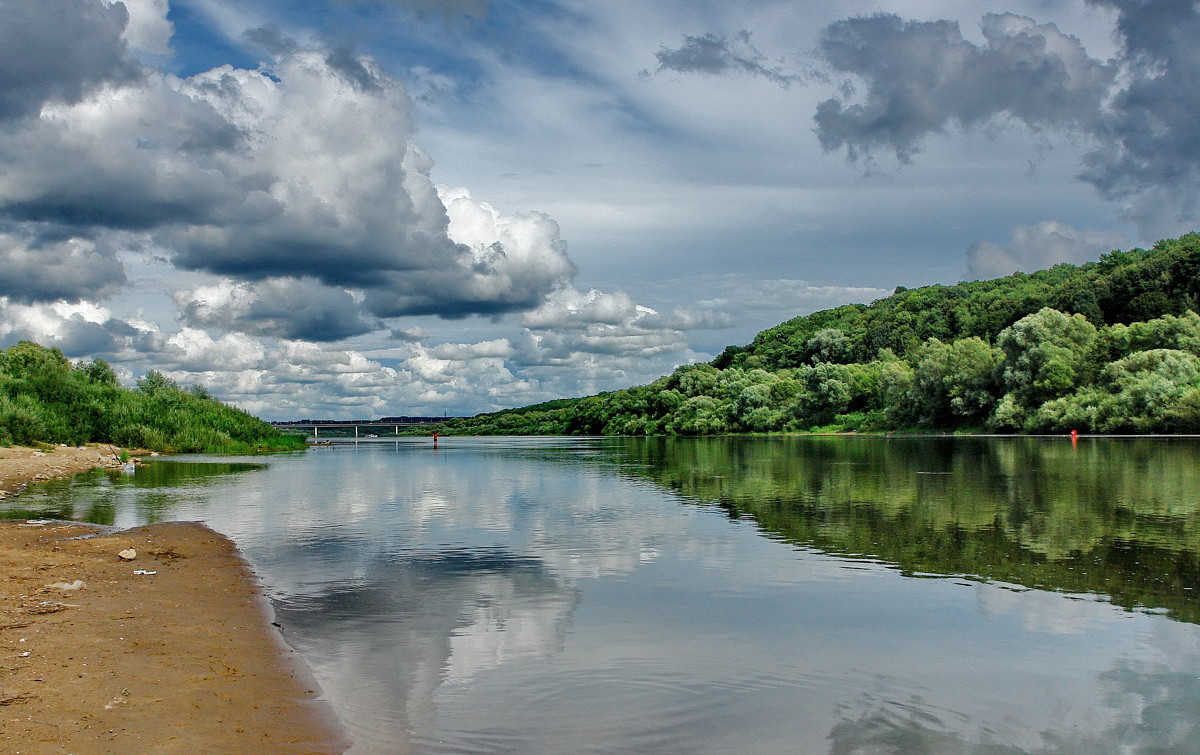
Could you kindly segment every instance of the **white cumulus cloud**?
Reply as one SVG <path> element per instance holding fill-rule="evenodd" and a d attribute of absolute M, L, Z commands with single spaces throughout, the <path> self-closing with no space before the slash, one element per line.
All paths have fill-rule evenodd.
<path fill-rule="evenodd" d="M 1032 272 L 1063 263 L 1080 264 L 1098 259 L 1101 254 L 1128 246 L 1128 239 L 1120 233 L 1087 229 L 1080 230 L 1056 221 L 1044 221 L 1032 226 L 1019 226 L 1011 230 L 1009 242 L 1003 247 L 986 240 L 975 241 L 967 250 L 967 270 L 970 278 L 985 279 L 1006 276 L 1015 272 Z"/>

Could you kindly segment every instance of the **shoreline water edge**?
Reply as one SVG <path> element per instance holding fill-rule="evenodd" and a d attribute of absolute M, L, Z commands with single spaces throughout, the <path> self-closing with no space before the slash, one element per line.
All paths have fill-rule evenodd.
<path fill-rule="evenodd" d="M 66 521 L 14 520 L 0 523 L 0 750 L 16 753 L 106 752 L 341 753 L 350 743 L 302 659 L 286 644 L 252 569 L 230 540 L 198 522 L 158 523 L 122 531 Z M 68 476 L 97 467 L 119 468 L 128 462 L 117 447 L 104 445 L 83 447 L 0 448 L 0 500 L 34 481 Z"/>

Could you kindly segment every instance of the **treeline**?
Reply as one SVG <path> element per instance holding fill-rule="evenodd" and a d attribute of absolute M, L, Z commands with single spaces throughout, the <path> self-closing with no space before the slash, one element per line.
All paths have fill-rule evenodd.
<path fill-rule="evenodd" d="M 567 399 L 446 422 L 445 433 L 516 434 L 694 435 L 753 432 L 866 431 L 897 430 L 1146 433 L 1200 432 L 1200 246 L 1200 235 L 1192 233 L 1145 250 L 1115 251 L 1085 266 L 1062 265 L 1032 274 L 898 291 L 870 305 L 849 305 L 800 317 L 760 333 L 749 346 L 728 348 L 711 363 L 685 366 L 650 384 L 579 399 Z"/>
<path fill-rule="evenodd" d="M 46 443 L 80 445 L 87 442 L 110 443 L 125 447 L 171 452 L 241 452 L 303 448 L 303 440 L 281 434 L 277 429 L 245 412 L 218 402 L 201 386 L 184 389 L 155 370 L 138 380 L 135 391 L 121 387 L 110 365 L 100 359 L 72 364 L 60 351 L 24 341 L 0 352 L 0 445 Z"/>

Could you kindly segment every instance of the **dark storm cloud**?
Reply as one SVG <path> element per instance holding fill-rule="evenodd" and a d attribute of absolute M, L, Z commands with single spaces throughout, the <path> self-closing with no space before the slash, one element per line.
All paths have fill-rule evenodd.
<path fill-rule="evenodd" d="M 1200 76 L 1200 12 L 1195 3 L 1185 0 L 1093 0 L 1094 4 L 1117 9 L 1123 60 L 1131 74 L 1127 87 L 1117 93 L 1097 137 L 1107 144 L 1089 155 L 1083 176 L 1111 199 L 1137 193 L 1148 187 L 1178 188 L 1193 197 L 1200 177 Z"/>
<path fill-rule="evenodd" d="M 10 219 L 109 229 L 150 230 L 177 223 L 202 223 L 218 217 L 244 215 L 256 206 L 244 200 L 247 191 L 263 187 L 263 176 L 229 176 L 218 161 L 237 154 L 242 146 L 243 132 L 205 101 L 179 93 L 160 83 L 132 85 L 97 95 L 96 108 L 78 114 L 72 108 L 61 108 L 52 118 L 28 119 L 12 126 L 0 141 L 0 214 Z"/>
<path fill-rule="evenodd" d="M 834 73 L 848 75 L 843 96 L 822 101 L 815 116 L 819 141 L 828 152 L 844 148 L 852 160 L 884 150 L 907 162 L 919 150 L 925 138 L 954 126 L 969 129 L 1008 115 L 1035 130 L 1055 130 L 1088 138 L 1095 147 L 1085 156 L 1079 178 L 1093 185 L 1106 199 L 1125 202 L 1125 211 L 1149 233 L 1178 232 L 1177 222 L 1196 220 L 1200 182 L 1200 47 L 1200 8 L 1189 0 L 1088 0 L 1117 12 L 1116 36 L 1121 48 L 1112 61 L 1089 58 L 1077 39 L 1048 24 L 1009 14 L 984 16 L 981 27 L 987 44 L 980 46 L 965 39 L 955 21 L 905 21 L 891 14 L 848 19 L 829 25 L 822 35 L 819 51 Z"/>
<path fill-rule="evenodd" d="M 928 134 L 945 131 L 952 123 L 968 129 L 1005 113 L 1035 128 L 1096 129 L 1100 106 L 1114 81 L 1115 67 L 1089 58 L 1076 38 L 1062 34 L 1053 24 L 1037 24 L 1029 19 L 1008 14 L 984 16 L 981 26 L 987 44 L 980 47 L 965 39 L 956 21 L 908 22 L 893 14 L 837 21 L 824 30 L 819 51 L 835 72 L 855 76 L 867 85 L 861 101 L 849 105 L 850 96 L 820 102 L 815 118 L 822 147 L 830 151 L 845 147 L 852 158 L 880 149 L 891 151 L 903 161 L 912 157 Z"/>
<path fill-rule="evenodd" d="M 330 342 L 370 332 L 381 326 L 371 318 L 364 316 L 361 307 L 347 291 L 324 286 L 312 279 L 273 279 L 252 285 L 238 284 L 202 288 L 196 291 L 177 295 L 176 300 L 186 324 L 199 327 L 211 327 L 253 334 L 320 342 Z"/>
<path fill-rule="evenodd" d="M 9 300 L 27 304 L 42 301 L 76 301 L 105 297 L 127 282 L 124 268 L 108 245 L 83 238 L 55 238 L 53 233 L 47 239 L 22 233 L 7 233 L 0 231 L 0 296 L 6 296 Z"/>
<path fill-rule="evenodd" d="M 486 17 L 490 3 L 486 0 L 340 0 L 345 4 L 362 5 L 393 6 L 409 10 L 419 18 L 436 16 L 447 22 L 462 19 L 478 20 Z"/>
<path fill-rule="evenodd" d="M 798 75 L 785 73 L 780 65 L 768 65 L 764 58 L 750 43 L 750 33 L 743 30 L 729 37 L 707 34 L 699 36 L 685 36 L 683 45 L 675 49 L 662 48 L 656 55 L 658 62 L 657 71 L 671 71 L 717 75 L 729 72 L 742 72 L 765 77 L 785 87 L 800 79 Z"/>
<path fill-rule="evenodd" d="M 251 29 L 244 33 L 242 38 L 247 43 L 260 48 L 273 57 L 282 57 L 299 49 L 299 44 L 295 39 L 284 33 L 277 24 L 268 24 L 263 26 Z"/>
<path fill-rule="evenodd" d="M 374 91 L 381 88 L 381 83 L 376 73 L 366 66 L 350 47 L 339 46 L 327 51 L 325 61 L 331 68 L 359 87 L 362 91 Z"/>
<path fill-rule="evenodd" d="M 75 104 L 90 90 L 107 83 L 133 81 L 140 76 L 139 66 L 129 57 L 121 35 L 129 19 L 124 4 L 109 5 L 81 0 L 8 0 L 0 8 L 0 122 L 36 114 L 48 100 Z"/>

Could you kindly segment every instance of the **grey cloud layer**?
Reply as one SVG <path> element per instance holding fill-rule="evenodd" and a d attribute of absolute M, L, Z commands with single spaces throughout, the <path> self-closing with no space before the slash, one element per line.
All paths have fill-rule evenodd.
<path fill-rule="evenodd" d="M 953 123 L 970 128 L 1001 114 L 1009 114 L 1033 126 L 1092 129 L 1099 116 L 1098 109 L 1114 79 L 1115 68 L 1089 58 L 1078 40 L 1059 31 L 1056 26 L 1009 14 L 987 14 L 980 25 L 987 44 L 978 47 L 964 37 L 957 23 L 950 21 L 916 22 L 884 14 L 835 22 L 825 30 L 820 43 L 821 54 L 836 73 L 857 76 L 868 88 L 861 102 L 847 105 L 846 99 L 831 98 L 819 104 L 815 118 L 821 143 L 827 151 L 846 147 L 852 157 L 881 148 L 892 151 L 902 159 L 909 159 L 927 135 L 944 130 Z"/>
<path fill-rule="evenodd" d="M 79 102 L 85 94 L 106 83 L 135 80 L 140 74 L 140 67 L 126 55 L 125 44 L 121 37 L 129 18 L 124 5 L 109 5 L 79 0 L 9 0 L 0 11 L 4 16 L 0 29 L 0 122 L 36 114 L 46 101 Z"/>
<path fill-rule="evenodd" d="M 1187 0 L 1086 0 L 1089 4 L 1115 10 L 1117 53 L 1111 61 L 1090 57 L 1080 40 L 1057 26 L 1010 13 L 985 14 L 980 23 L 984 44 L 971 41 L 954 20 L 909 20 L 885 13 L 836 21 L 821 30 L 816 55 L 842 92 L 817 104 L 814 117 L 819 142 L 826 151 L 844 150 L 853 162 L 886 153 L 908 163 L 932 135 L 996 125 L 1009 118 L 1036 132 L 1066 133 L 1089 147 L 1077 177 L 1095 187 L 1106 200 L 1119 202 L 1125 215 L 1150 236 L 1178 231 L 1180 222 L 1196 222 L 1200 209 L 1200 67 L 1200 6 Z M 779 70 L 760 67 L 761 56 L 739 54 L 734 45 L 746 41 L 746 32 L 730 37 L 711 34 L 685 37 L 680 46 L 657 53 L 660 70 L 715 74 L 740 71 L 770 76 L 782 75 Z"/>
<path fill-rule="evenodd" d="M 742 72 L 767 78 L 785 87 L 803 78 L 797 74 L 787 72 L 781 64 L 767 61 L 762 54 L 751 45 L 749 32 L 743 30 L 729 37 L 710 34 L 685 37 L 683 45 L 675 49 L 662 48 L 656 55 L 658 62 L 658 71 L 674 71 L 688 73 L 720 74 L 732 71 Z"/>
<path fill-rule="evenodd" d="M 1129 84 L 1117 93 L 1096 137 L 1106 144 L 1090 155 L 1083 176 L 1110 197 L 1122 197 L 1154 186 L 1180 191 L 1174 194 L 1185 201 L 1180 210 L 1195 211 L 1195 192 L 1200 184 L 1200 44 L 1200 10 L 1195 3 L 1178 0 L 1152 2 L 1124 0 L 1091 0 L 1094 4 L 1118 9 L 1118 31 L 1123 42 L 1123 58 L 1131 73 Z"/>
<path fill-rule="evenodd" d="M 981 26 L 987 44 L 979 46 L 967 41 L 953 21 L 907 22 L 888 14 L 833 23 L 822 35 L 821 52 L 833 70 L 865 84 L 861 99 L 849 94 L 820 103 L 815 118 L 821 143 L 828 151 L 845 147 L 851 159 L 883 149 L 905 161 L 918 151 L 925 137 L 954 125 L 970 128 L 1007 115 L 1035 130 L 1054 129 L 1088 138 L 1093 145 L 1079 175 L 1108 199 L 1123 202 L 1127 214 L 1149 234 L 1166 232 L 1180 221 L 1195 221 L 1200 173 L 1200 48 L 1194 43 L 1200 33 L 1200 11 L 1194 3 L 1177 0 L 1089 0 L 1117 11 L 1118 56 L 1110 62 L 1089 58 L 1079 41 L 1054 26 L 1007 14 L 985 16 Z"/>
<path fill-rule="evenodd" d="M 125 268 L 116 258 L 111 245 L 106 242 L 66 235 L 53 226 L 39 229 L 35 226 L 10 233 L 0 231 L 0 295 L 22 303 L 41 301 L 79 301 L 85 298 L 102 298 L 111 294 L 127 282 Z M 47 233 L 37 234 L 38 229 Z"/>
<path fill-rule="evenodd" d="M 178 293 L 174 297 L 185 323 L 197 327 L 213 327 L 224 330 L 290 339 L 317 341 L 339 340 L 371 332 L 381 327 L 378 322 L 366 316 L 348 291 L 325 286 L 312 279 L 274 278 L 251 284 L 227 282 Z"/>

